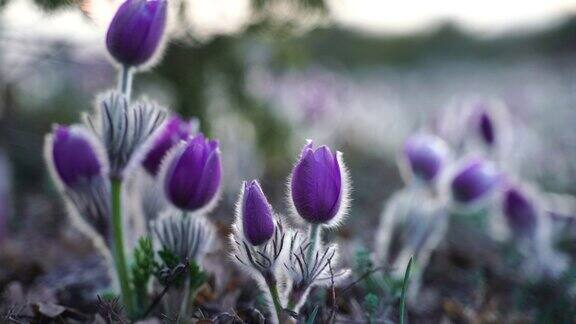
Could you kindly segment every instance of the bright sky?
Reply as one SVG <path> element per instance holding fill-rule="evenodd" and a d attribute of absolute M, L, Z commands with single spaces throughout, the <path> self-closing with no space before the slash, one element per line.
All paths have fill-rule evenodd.
<path fill-rule="evenodd" d="M 382 0 L 328 0 L 330 15 L 337 24 L 377 33 L 408 33 L 425 29 L 431 25 L 444 20 L 456 21 L 468 30 L 484 34 L 496 33 L 511 29 L 534 28 L 556 22 L 560 18 L 576 13 L 576 0 L 402 0 L 398 1 Z M 3 22 L 9 30 L 33 33 L 44 33 L 50 36 L 83 39 L 102 37 L 107 24 L 120 0 L 85 0 L 86 6 L 95 23 L 75 11 L 62 12 L 54 16 L 48 16 L 33 9 L 29 0 L 13 0 L 2 14 L 6 18 Z M 249 18 L 249 0 L 190 0 L 188 15 L 195 30 L 202 34 L 231 33 L 241 29 Z"/>

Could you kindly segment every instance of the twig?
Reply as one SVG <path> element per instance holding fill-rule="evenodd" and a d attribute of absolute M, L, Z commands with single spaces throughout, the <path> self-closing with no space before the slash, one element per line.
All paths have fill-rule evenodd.
<path fill-rule="evenodd" d="M 143 318 L 146 318 L 157 305 L 168 291 L 171 286 L 188 267 L 190 262 L 186 262 L 186 263 L 178 265 L 175 269 L 175 273 L 171 274 L 170 278 L 167 282 L 160 294 L 156 297 L 146 310 L 143 315 Z"/>
<path fill-rule="evenodd" d="M 361 277 L 344 288 L 343 287 L 342 291 L 345 291 L 351 288 L 368 277 L 369 276 L 377 272 L 387 270 L 390 268 L 385 266 L 381 266 L 373 269 L 364 273 Z"/>

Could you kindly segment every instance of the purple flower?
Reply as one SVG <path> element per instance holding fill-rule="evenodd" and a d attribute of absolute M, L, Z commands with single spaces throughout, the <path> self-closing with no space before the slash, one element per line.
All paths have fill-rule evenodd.
<path fill-rule="evenodd" d="M 340 212 L 346 209 L 347 200 L 346 197 L 346 177 L 345 170 L 340 159 L 340 152 L 333 154 L 328 147 L 322 146 L 314 150 L 312 140 L 304 146 L 299 160 L 293 170 L 290 185 L 292 202 L 298 214 L 308 222 L 317 224 L 322 223 L 324 224 L 329 223 L 336 219 Z"/>
<path fill-rule="evenodd" d="M 485 197 L 495 189 L 500 182 L 500 173 L 493 164 L 482 160 L 474 160 L 464 165 L 457 173 L 451 183 L 451 189 L 453 198 L 458 202 L 463 203 L 470 203 L 475 202 Z"/>
<path fill-rule="evenodd" d="M 57 126 L 52 135 L 52 144 L 50 153 L 53 164 L 54 170 L 60 180 L 66 187 L 73 187 L 82 182 L 87 183 L 103 174 L 103 165 L 98 155 L 92 139 L 88 137 L 88 134 L 79 128 L 62 126 Z"/>
<path fill-rule="evenodd" d="M 166 157 L 167 161 L 165 168 L 161 171 L 165 193 L 169 201 L 180 209 L 191 211 L 196 211 L 208 206 L 215 198 L 220 186 L 222 170 L 221 166 L 220 153 L 217 141 L 206 139 L 202 134 L 198 134 L 194 138 L 190 138 L 179 146 L 175 148 L 173 152 Z"/>
<path fill-rule="evenodd" d="M 411 136 L 405 143 L 403 151 L 405 160 L 412 174 L 419 179 L 426 182 L 430 182 L 437 178 L 449 155 L 448 149 L 445 143 L 438 137 L 431 135 L 425 135 L 422 134 Z"/>
<path fill-rule="evenodd" d="M 481 138 L 486 145 L 490 146 L 494 145 L 496 139 L 495 138 L 496 134 L 495 133 L 495 126 L 491 116 L 484 110 L 480 115 L 478 121 L 478 126 L 477 124 L 479 134 Z"/>
<path fill-rule="evenodd" d="M 156 176 L 159 170 L 162 160 L 170 149 L 176 145 L 179 141 L 184 140 L 189 136 L 192 130 L 192 125 L 188 122 L 184 121 L 177 117 L 172 117 L 165 122 L 159 131 L 156 137 L 152 139 L 152 144 L 142 163 L 144 167 L 151 176 Z"/>
<path fill-rule="evenodd" d="M 109 52 L 115 60 L 124 65 L 131 66 L 138 66 L 144 64 L 152 58 L 161 44 L 166 26 L 167 18 L 167 0 L 126 0 L 119 8 L 110 24 L 106 37 L 106 45 Z"/>
<path fill-rule="evenodd" d="M 535 231 L 537 220 L 537 209 L 533 202 L 520 190 L 512 187 L 507 189 L 504 195 L 503 207 L 503 212 L 510 228 L 516 233 L 520 235 L 532 235 Z"/>
<path fill-rule="evenodd" d="M 268 202 L 259 184 L 255 179 L 249 183 L 244 182 L 241 213 L 243 233 L 248 242 L 254 246 L 258 246 L 263 244 L 273 237 L 275 227 L 272 207 Z"/>

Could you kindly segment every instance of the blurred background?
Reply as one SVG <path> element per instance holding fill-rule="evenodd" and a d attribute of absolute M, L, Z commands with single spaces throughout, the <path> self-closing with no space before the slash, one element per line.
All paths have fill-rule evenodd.
<path fill-rule="evenodd" d="M 151 71 L 136 75 L 134 95 L 149 97 L 187 117 L 199 117 L 202 131 L 221 141 L 225 171 L 223 198 L 213 217 L 226 226 L 233 220 L 233 207 L 242 180 L 259 178 L 278 212 L 287 213 L 285 181 L 306 138 L 344 152 L 354 186 L 351 214 L 337 234 L 352 250 L 373 248 L 371 231 L 377 226 L 384 201 L 404 185 L 395 159 L 404 138 L 418 129 L 445 126 L 447 115 L 472 99 L 500 100 L 507 108 L 511 129 L 517 139 L 508 154 L 517 175 L 546 193 L 546 199 L 569 201 L 576 190 L 576 0 L 399 1 L 365 0 L 172 0 L 170 43 L 160 64 Z M 116 86 L 116 72 L 105 51 L 104 38 L 107 25 L 120 2 L 108 0 L 0 0 L 0 167 L 0 288 L 18 280 L 26 286 L 49 280 L 65 265 L 89 254 L 90 245 L 68 226 L 63 205 L 47 172 L 42 153 L 43 139 L 54 123 L 77 123 L 81 112 L 92 108 L 95 94 Z M 576 212 L 572 205 L 563 202 L 564 214 Z"/>

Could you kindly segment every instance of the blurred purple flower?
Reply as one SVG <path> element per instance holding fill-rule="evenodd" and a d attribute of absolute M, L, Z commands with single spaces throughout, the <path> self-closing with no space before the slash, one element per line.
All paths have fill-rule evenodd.
<path fill-rule="evenodd" d="M 272 238 L 275 228 L 273 212 L 272 208 L 257 181 L 255 180 L 248 182 L 244 182 L 242 206 L 242 226 L 244 235 L 248 242 L 253 245 L 256 246 L 262 245 Z"/>
<path fill-rule="evenodd" d="M 457 202 L 464 203 L 471 203 L 480 200 L 490 194 L 497 186 L 500 182 L 501 178 L 501 174 L 492 163 L 477 159 L 466 164 L 460 169 L 452 180 L 451 185 L 452 196 Z"/>
<path fill-rule="evenodd" d="M 292 202 L 298 214 L 308 222 L 316 224 L 322 223 L 324 224 L 329 223 L 335 220 L 341 211 L 345 210 L 347 202 L 346 199 L 346 174 L 340 159 L 340 152 L 332 153 L 330 149 L 326 146 L 322 146 L 314 150 L 312 141 L 309 141 L 304 147 L 301 154 L 300 159 L 293 170 L 290 185 Z"/>
<path fill-rule="evenodd" d="M 124 65 L 129 66 L 138 66 L 147 62 L 153 57 L 157 50 L 161 45 L 167 22 L 167 0 L 126 0 L 119 8 L 110 24 L 106 37 L 106 45 L 109 52 L 115 60 Z"/>
<path fill-rule="evenodd" d="M 445 163 L 448 158 L 449 150 L 443 140 L 433 135 L 420 134 L 409 137 L 404 145 L 403 154 L 409 170 L 412 175 L 425 182 L 430 182 L 437 178 Z"/>
<path fill-rule="evenodd" d="M 222 171 L 219 147 L 217 140 L 209 140 L 205 138 L 203 134 L 199 134 L 191 138 L 177 147 L 166 157 L 167 161 L 165 168 L 160 171 L 165 193 L 168 200 L 180 209 L 191 211 L 196 211 L 209 206 L 216 196 L 220 186 Z"/>
<path fill-rule="evenodd" d="M 481 138 L 486 145 L 490 146 L 494 145 L 495 141 L 495 126 L 491 116 L 485 111 L 480 114 L 477 127 Z"/>
<path fill-rule="evenodd" d="M 538 215 L 536 206 L 534 204 L 525 193 L 516 188 L 512 187 L 507 189 L 504 195 L 503 207 L 503 212 L 509 226 L 513 232 L 519 235 L 523 235 L 532 236 L 535 231 Z"/>
<path fill-rule="evenodd" d="M 193 128 L 190 122 L 185 121 L 177 117 L 172 117 L 166 121 L 153 139 L 150 147 L 142 163 L 144 167 L 151 176 L 156 176 L 160 168 L 160 165 L 167 152 L 179 142 L 179 141 L 184 140 L 189 136 Z"/>
<path fill-rule="evenodd" d="M 92 179 L 102 175 L 103 173 L 103 165 L 97 154 L 97 150 L 90 138 L 86 137 L 85 133 L 74 128 L 65 126 L 57 126 L 53 133 L 52 142 L 52 150 L 51 155 L 55 170 L 61 182 L 68 187 L 72 187 L 81 182 L 88 182 Z"/>

